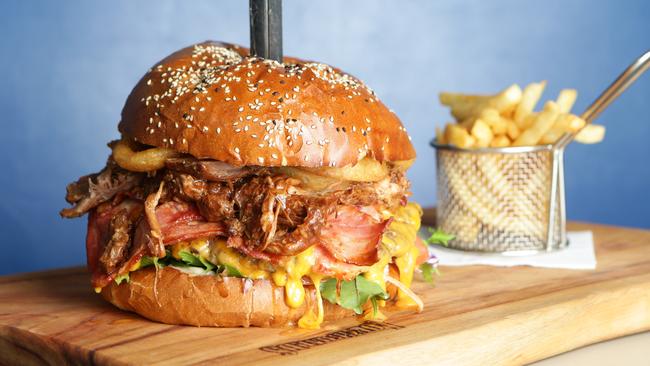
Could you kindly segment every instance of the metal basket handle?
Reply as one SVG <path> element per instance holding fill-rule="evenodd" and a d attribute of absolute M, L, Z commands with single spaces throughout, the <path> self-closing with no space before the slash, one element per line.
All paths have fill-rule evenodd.
<path fill-rule="evenodd" d="M 631 85 L 635 81 L 646 71 L 650 68 L 650 51 L 647 51 L 638 58 L 625 70 L 618 77 L 587 109 L 581 116 L 588 124 L 590 123 Z M 554 148 L 558 149 L 562 149 L 570 143 L 581 130 L 571 133 L 566 133 L 554 144 Z"/>
<path fill-rule="evenodd" d="M 548 214 L 549 220 L 549 226 L 547 234 L 547 242 L 546 249 L 551 251 L 552 245 L 552 232 L 553 228 L 550 224 L 555 222 L 556 209 L 558 204 L 560 205 L 560 217 L 561 243 L 566 241 L 565 197 L 563 173 L 563 158 L 564 148 L 571 142 L 584 126 L 581 129 L 573 133 L 566 133 L 553 144 L 553 160 L 551 186 L 551 200 Z M 650 68 L 650 51 L 647 51 L 638 58 L 626 69 L 617 78 L 585 111 L 581 117 L 589 124 L 631 85 L 635 81 L 646 71 Z M 559 192 L 559 203 L 557 198 Z"/>

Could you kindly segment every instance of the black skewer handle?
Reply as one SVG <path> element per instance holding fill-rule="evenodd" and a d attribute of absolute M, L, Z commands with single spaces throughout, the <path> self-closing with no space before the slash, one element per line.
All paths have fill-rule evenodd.
<path fill-rule="evenodd" d="M 250 19 L 251 55 L 282 62 L 282 0 L 250 0 L 250 4 L 249 11 Z"/>

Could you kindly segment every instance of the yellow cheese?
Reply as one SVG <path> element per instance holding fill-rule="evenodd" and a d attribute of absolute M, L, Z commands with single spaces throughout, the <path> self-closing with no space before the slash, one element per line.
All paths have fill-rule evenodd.
<path fill-rule="evenodd" d="M 251 258 L 247 257 L 231 248 L 227 247 L 225 240 L 214 240 L 211 255 L 217 257 L 215 263 L 228 265 L 231 266 L 240 272 L 243 277 L 254 279 L 268 279 L 270 276 L 269 268 L 265 268 L 258 262 Z"/>
<path fill-rule="evenodd" d="M 271 274 L 273 280 L 275 285 L 281 287 L 286 285 L 287 281 L 287 274 L 285 270 L 281 268 L 277 268 L 276 271 Z"/>
<path fill-rule="evenodd" d="M 416 260 L 419 255 L 419 251 L 417 247 L 413 246 L 411 250 L 410 250 L 404 255 L 395 259 L 395 263 L 399 269 L 400 275 L 400 280 L 406 287 L 410 287 L 413 278 L 413 274 L 416 266 Z M 398 290 L 396 306 L 401 307 L 409 307 L 416 304 L 411 297 L 406 295 L 402 290 Z"/>
<path fill-rule="evenodd" d="M 391 255 L 388 253 L 383 253 L 381 256 L 379 261 L 370 267 L 368 271 L 364 273 L 364 277 L 368 280 L 378 284 L 385 292 L 386 290 L 385 273 L 387 265 L 388 265 L 391 259 Z"/>
<path fill-rule="evenodd" d="M 417 233 L 420 227 L 420 220 L 422 213 L 422 208 L 417 204 L 412 202 L 400 207 L 393 214 L 393 219 L 386 231 L 382 239 L 383 246 L 388 252 L 390 256 L 395 258 L 394 261 L 398 268 L 400 273 L 400 280 L 405 286 L 410 287 L 415 269 L 416 265 L 416 261 L 420 253 L 415 244 Z M 402 291 L 398 289 L 397 301 L 396 305 L 399 307 L 409 307 L 414 304 L 413 300 Z"/>
<path fill-rule="evenodd" d="M 317 314 L 314 314 L 313 310 L 313 306 L 309 306 L 307 312 L 299 319 L 298 326 L 305 329 L 319 329 L 322 322 L 323 322 L 324 316 L 323 302 L 320 290 L 320 283 L 323 277 L 320 275 L 311 275 L 310 277 L 315 288 L 316 296 Z"/>
<path fill-rule="evenodd" d="M 394 257 L 400 257 L 406 254 L 414 245 L 420 225 L 420 219 L 422 211 L 419 205 L 415 203 L 408 203 L 407 205 L 399 207 L 393 214 L 393 219 L 382 238 L 382 242 L 389 252 Z"/>
<path fill-rule="evenodd" d="M 205 239 L 198 239 L 191 241 L 189 246 L 193 249 L 193 251 L 197 253 L 202 257 L 206 259 L 208 259 L 210 255 L 210 241 Z"/>
<path fill-rule="evenodd" d="M 303 304 L 305 297 L 305 291 L 302 282 L 302 277 L 306 275 L 310 274 L 312 267 L 315 263 L 314 247 L 311 247 L 293 257 L 289 258 L 285 266 L 286 273 L 285 296 L 285 300 L 290 307 L 297 308 Z"/>
<path fill-rule="evenodd" d="M 134 263 L 134 264 L 129 270 L 130 272 L 135 271 L 139 269 L 141 265 L 141 260 L 141 259 L 137 261 L 139 262 Z"/>

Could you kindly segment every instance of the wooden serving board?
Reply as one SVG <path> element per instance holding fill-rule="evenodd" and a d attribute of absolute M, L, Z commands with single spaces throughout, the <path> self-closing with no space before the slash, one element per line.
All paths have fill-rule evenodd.
<path fill-rule="evenodd" d="M 435 289 L 420 281 L 413 286 L 426 303 L 424 313 L 403 312 L 391 314 L 387 323 L 361 323 L 353 319 L 327 324 L 319 331 L 292 329 L 221 329 L 163 325 L 148 321 L 105 304 L 91 289 L 84 268 L 74 268 L 20 275 L 0 277 L 0 364 L 96 364 L 107 365 L 130 364 L 201 364 L 310 365 L 333 364 L 411 365 L 420 364 L 518 364 L 531 362 L 592 343 L 650 329 L 650 231 L 579 223 L 571 223 L 570 230 L 593 230 L 597 247 L 598 269 L 594 271 L 545 269 L 524 267 L 500 268 L 481 266 L 445 267 Z"/>

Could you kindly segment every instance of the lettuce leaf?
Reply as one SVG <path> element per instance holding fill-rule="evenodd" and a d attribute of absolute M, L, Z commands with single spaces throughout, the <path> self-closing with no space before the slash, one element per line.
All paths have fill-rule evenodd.
<path fill-rule="evenodd" d="M 340 281 L 340 291 L 337 291 L 337 279 L 331 278 L 321 283 L 320 287 L 322 297 L 331 303 L 336 304 L 344 308 L 353 310 L 355 313 L 360 314 L 363 312 L 363 306 L 370 300 L 373 304 L 373 309 L 377 312 L 377 299 L 387 299 L 388 295 L 377 283 L 367 280 L 363 275 L 359 275 L 354 280 L 346 281 L 347 280 Z"/>
<path fill-rule="evenodd" d="M 184 263 L 190 266 L 201 267 L 203 267 L 203 264 L 199 258 L 199 257 L 193 254 L 188 251 L 179 251 L 179 255 Z"/>
<path fill-rule="evenodd" d="M 151 266 L 156 264 L 158 258 L 154 258 L 147 256 L 143 256 L 140 261 L 140 268 L 143 268 Z"/>
<path fill-rule="evenodd" d="M 232 266 L 227 264 L 224 264 L 225 270 L 228 276 L 235 277 L 243 278 L 244 277 L 240 272 L 239 270 Z"/>
<path fill-rule="evenodd" d="M 419 267 L 419 268 L 422 273 L 422 274 L 424 281 L 430 284 L 434 284 L 435 281 L 435 277 L 439 276 L 440 274 L 436 264 L 431 263 L 427 262 L 423 262 Z"/>
<path fill-rule="evenodd" d="M 130 279 L 129 273 L 127 273 L 116 277 L 114 280 L 117 285 L 119 285 L 123 282 L 129 283 Z"/>
<path fill-rule="evenodd" d="M 140 268 L 142 268 L 154 265 L 158 268 L 162 268 L 169 265 L 173 265 L 177 267 L 197 267 L 209 271 L 221 272 L 224 268 L 208 261 L 202 257 L 194 254 L 186 250 L 179 251 L 180 260 L 173 257 L 169 250 L 164 258 L 156 258 L 145 256 L 143 256 L 140 262 Z"/>
<path fill-rule="evenodd" d="M 429 258 L 425 263 L 423 263 L 419 266 L 419 270 L 421 271 L 424 281 L 428 283 L 433 285 L 435 281 L 435 277 L 440 275 L 437 265 L 438 261 L 436 257 L 431 254 Z M 424 241 L 429 245 L 439 245 L 448 246 L 448 241 L 455 239 L 454 235 L 447 234 L 438 228 L 434 230 L 434 229 L 429 228 L 429 233 L 432 235 Z"/>
<path fill-rule="evenodd" d="M 434 245 L 439 245 L 448 246 L 449 241 L 454 239 L 456 237 L 453 235 L 447 234 L 442 231 L 443 230 L 438 229 L 432 230 L 434 229 L 429 228 L 429 231 L 431 235 L 428 239 L 425 240 L 427 244 Z"/>

